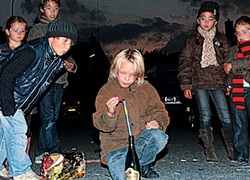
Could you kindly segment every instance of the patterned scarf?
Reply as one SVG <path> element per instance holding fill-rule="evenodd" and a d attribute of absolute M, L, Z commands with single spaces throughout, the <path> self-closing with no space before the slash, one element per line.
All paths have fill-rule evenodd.
<path fill-rule="evenodd" d="M 216 27 L 215 26 L 209 31 L 204 31 L 199 25 L 198 30 L 198 31 L 204 39 L 203 45 L 202 52 L 201 62 L 200 63 L 202 68 L 204 68 L 210 66 L 210 65 L 219 66 L 218 61 L 217 63 L 216 55 L 214 47 L 213 40 L 215 36 L 216 31 Z"/>
<path fill-rule="evenodd" d="M 244 88 L 243 83 L 244 83 L 244 79 L 243 76 L 238 74 L 239 73 L 234 73 L 234 76 L 232 82 L 233 87 L 232 90 L 232 100 L 234 104 L 235 107 L 240 110 L 244 110 L 245 108 Z M 239 61 L 242 58 L 249 58 L 250 56 L 250 42 L 243 42 L 239 43 L 239 51 L 236 56 Z"/>
<path fill-rule="evenodd" d="M 44 16 L 41 16 L 39 20 L 41 23 L 47 24 L 52 21 L 50 20 Z"/>

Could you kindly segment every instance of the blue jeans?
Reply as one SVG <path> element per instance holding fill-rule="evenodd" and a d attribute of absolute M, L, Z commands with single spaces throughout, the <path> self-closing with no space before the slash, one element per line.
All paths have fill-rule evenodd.
<path fill-rule="evenodd" d="M 141 167 L 142 166 L 146 165 L 154 161 L 158 153 L 161 152 L 166 145 L 168 141 L 168 135 L 163 132 L 162 130 L 158 129 L 151 129 L 149 130 L 145 129 L 140 135 L 138 139 L 135 144 L 135 148 L 138 153 L 138 156 Z M 109 172 L 113 180 L 125 180 L 125 162 L 128 149 L 124 148 L 108 153 L 106 156 Z"/>
<path fill-rule="evenodd" d="M 61 145 L 56 128 L 56 122 L 59 117 L 62 100 L 63 94 L 63 85 L 61 84 L 57 84 L 55 83 L 49 90 L 43 98 L 39 105 L 39 110 L 41 122 L 40 130 L 39 134 L 38 145 L 36 148 L 35 153 L 35 157 L 39 156 L 44 153 L 46 152 L 53 153 L 61 153 Z"/>
<path fill-rule="evenodd" d="M 27 138 L 26 134 L 27 130 L 27 126 L 25 118 L 23 113 L 22 110 L 17 110 L 13 117 L 9 116 L 3 116 L 2 112 L 0 110 L 0 170 L 4 169 L 3 163 L 6 158 L 7 158 L 9 167 L 9 171 L 11 176 L 17 176 L 25 173 L 31 170 L 31 161 L 29 157 L 25 152 L 27 144 Z"/>
<path fill-rule="evenodd" d="M 249 138 L 248 125 L 250 118 L 250 88 L 244 88 L 245 108 L 244 110 L 240 110 L 236 108 L 235 107 L 232 101 L 232 93 L 230 93 L 230 103 L 232 115 L 233 122 L 234 138 L 234 155 L 236 160 L 248 160 L 249 158 Z"/>
<path fill-rule="evenodd" d="M 225 93 L 223 90 L 195 90 L 194 92 L 195 98 L 196 98 L 199 111 L 200 128 L 203 129 L 207 129 L 212 126 L 211 125 L 211 119 L 212 113 L 210 104 L 210 99 L 211 99 L 214 105 L 217 112 L 217 114 L 221 123 L 222 128 L 225 129 L 232 128 L 232 123 L 231 116 L 229 110 L 228 104 Z"/>

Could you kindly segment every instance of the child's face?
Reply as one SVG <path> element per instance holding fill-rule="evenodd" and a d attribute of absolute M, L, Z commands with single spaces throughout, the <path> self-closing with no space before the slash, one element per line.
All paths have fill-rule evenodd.
<path fill-rule="evenodd" d="M 49 41 L 50 46 L 57 55 L 61 56 L 67 53 L 73 44 L 73 41 L 71 39 L 64 37 L 51 37 L 50 36 Z"/>
<path fill-rule="evenodd" d="M 40 9 L 40 10 L 45 17 L 52 21 L 56 19 L 58 15 L 60 8 L 56 2 L 54 1 L 48 1 L 46 5 L 45 5 L 43 9 Z"/>
<path fill-rule="evenodd" d="M 134 66 L 132 62 L 125 60 L 127 61 L 122 62 L 121 65 L 121 66 L 118 72 L 117 76 L 117 80 L 121 87 L 128 87 L 135 82 L 135 81 L 137 77 L 135 74 Z"/>
<path fill-rule="evenodd" d="M 26 34 L 26 24 L 22 22 L 14 22 L 16 23 L 12 23 L 10 29 L 7 29 L 5 30 L 6 34 L 9 38 L 10 43 L 12 42 L 21 43 L 23 40 Z"/>
<path fill-rule="evenodd" d="M 237 38 L 237 41 L 240 42 L 246 41 L 250 41 L 250 25 L 248 24 L 246 24 L 242 25 L 244 24 L 240 24 L 236 26 L 235 29 L 235 34 Z"/>
<path fill-rule="evenodd" d="M 197 19 L 197 22 L 201 28 L 205 31 L 208 31 L 212 29 L 217 23 L 217 22 L 213 13 L 209 12 L 203 12 L 199 15 L 201 16 Z"/>

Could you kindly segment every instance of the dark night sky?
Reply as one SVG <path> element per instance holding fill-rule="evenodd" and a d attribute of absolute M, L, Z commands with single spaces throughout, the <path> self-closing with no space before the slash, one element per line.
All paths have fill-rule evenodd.
<path fill-rule="evenodd" d="M 77 26 L 79 33 L 79 41 L 88 41 L 89 36 L 93 34 L 97 36 L 106 53 L 110 58 L 119 51 L 124 48 L 140 48 L 149 51 L 165 47 L 166 51 L 170 53 L 180 50 L 184 41 L 189 33 L 196 23 L 196 14 L 200 5 L 205 0 L 119 0 L 62 0 L 62 4 L 61 8 L 60 17 L 68 20 L 74 22 Z M 27 20 L 29 25 L 32 25 L 32 19 L 39 15 L 38 6 L 38 0 L 0 0 L 0 12 L 1 16 L 0 21 L 0 26 L 4 26 L 6 20 L 11 14 L 23 16 Z M 220 11 L 221 17 L 219 23 L 219 29 L 224 32 L 224 22 L 229 18 L 235 20 L 242 15 L 249 15 L 250 9 L 250 0 L 217 0 L 220 6 Z M 12 11 L 12 1 L 14 6 Z"/>

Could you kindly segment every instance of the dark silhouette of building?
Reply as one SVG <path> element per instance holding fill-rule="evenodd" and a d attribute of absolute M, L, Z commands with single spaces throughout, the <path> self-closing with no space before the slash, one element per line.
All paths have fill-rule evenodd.
<path fill-rule="evenodd" d="M 227 37 L 228 37 L 231 42 L 232 45 L 235 45 L 236 43 L 236 38 L 234 34 L 234 32 L 233 21 L 228 18 L 228 20 L 224 22 L 225 28 L 225 33 Z"/>

